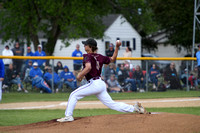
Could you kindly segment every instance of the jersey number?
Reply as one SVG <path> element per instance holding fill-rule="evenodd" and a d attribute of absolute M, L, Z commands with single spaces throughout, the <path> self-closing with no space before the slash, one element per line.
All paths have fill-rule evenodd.
<path fill-rule="evenodd" d="M 94 58 L 96 61 L 96 69 L 99 70 L 100 69 L 99 60 L 98 62 L 95 56 Z"/>

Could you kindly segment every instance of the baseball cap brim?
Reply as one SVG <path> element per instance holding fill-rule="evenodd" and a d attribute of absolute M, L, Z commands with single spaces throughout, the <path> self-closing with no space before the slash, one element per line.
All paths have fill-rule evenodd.
<path fill-rule="evenodd" d="M 91 38 L 85 41 L 82 41 L 82 42 L 84 45 L 97 46 L 97 42 L 93 39 Z"/>
<path fill-rule="evenodd" d="M 86 41 L 82 41 L 82 44 L 87 44 L 87 42 Z"/>

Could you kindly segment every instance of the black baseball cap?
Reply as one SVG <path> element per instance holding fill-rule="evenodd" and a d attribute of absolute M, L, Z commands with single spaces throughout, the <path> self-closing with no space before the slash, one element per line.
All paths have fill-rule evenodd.
<path fill-rule="evenodd" d="M 9 49 L 9 46 L 7 45 L 4 47 Z"/>
<path fill-rule="evenodd" d="M 97 42 L 93 39 L 91 38 L 85 41 L 82 41 L 82 42 L 84 45 L 97 46 Z"/>

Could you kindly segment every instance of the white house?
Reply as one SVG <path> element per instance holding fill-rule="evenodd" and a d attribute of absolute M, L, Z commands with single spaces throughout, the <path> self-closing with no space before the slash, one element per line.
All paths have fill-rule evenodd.
<path fill-rule="evenodd" d="M 176 47 L 172 45 L 169 44 L 165 45 L 165 42 L 169 41 L 168 40 L 167 36 L 166 35 L 165 31 L 159 31 L 155 33 L 150 36 L 153 40 L 158 42 L 159 45 L 157 46 L 158 48 L 157 50 L 148 52 L 148 51 L 144 49 L 142 50 L 143 52 L 141 53 L 148 53 L 161 57 L 183 57 L 191 53 L 189 51 L 184 48 L 182 46 L 181 51 L 177 51 Z M 170 61 L 173 62 L 176 64 L 176 69 L 179 70 L 182 64 L 182 61 Z M 185 68 L 185 65 L 184 66 Z"/>
<path fill-rule="evenodd" d="M 181 51 L 177 51 L 176 47 L 169 44 L 168 45 L 164 45 L 164 43 L 168 41 L 168 39 L 166 35 L 165 31 L 159 31 L 155 33 L 150 36 L 154 41 L 158 42 L 159 45 L 157 46 L 158 48 L 157 50 L 149 52 L 152 54 L 154 54 L 160 57 L 183 57 L 187 54 L 188 54 L 186 49 L 182 48 L 182 50 Z M 143 50 L 143 53 L 149 53 L 145 50 Z M 170 50 L 170 55 L 169 53 Z"/>
<path fill-rule="evenodd" d="M 130 46 L 131 49 L 132 47 L 132 57 L 141 57 L 141 37 L 138 33 L 131 25 L 122 15 L 112 14 L 103 18 L 103 22 L 108 28 L 105 30 L 104 35 L 102 39 L 96 39 L 98 46 L 98 53 L 105 55 L 106 47 L 107 49 L 110 43 L 116 44 L 115 43 L 117 39 L 120 39 L 122 43 L 122 45 L 120 48 L 118 55 L 118 57 L 123 57 L 123 54 L 125 51 L 126 46 Z M 88 38 L 81 38 L 77 40 L 70 40 L 70 43 L 71 45 L 67 47 L 63 44 L 61 40 L 58 40 L 54 50 L 54 56 L 65 56 L 70 57 L 73 51 L 75 50 L 76 44 L 80 44 L 80 50 L 84 53 L 85 53 L 84 48 L 81 42 L 87 39 Z M 73 70 L 73 61 L 71 60 L 62 60 L 62 63 L 70 68 L 70 70 Z M 141 62 L 139 61 L 133 61 L 131 62 L 135 65 L 140 65 Z M 120 63 L 124 61 L 122 61 L 117 61 L 117 63 Z M 57 62 L 56 60 L 55 63 Z"/>

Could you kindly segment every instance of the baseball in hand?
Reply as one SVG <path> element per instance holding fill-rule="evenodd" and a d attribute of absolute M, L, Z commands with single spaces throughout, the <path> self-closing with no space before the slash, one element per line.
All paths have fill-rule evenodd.
<path fill-rule="evenodd" d="M 116 46 L 119 46 L 117 47 L 121 46 L 121 44 L 120 40 L 117 40 L 116 42 Z"/>

